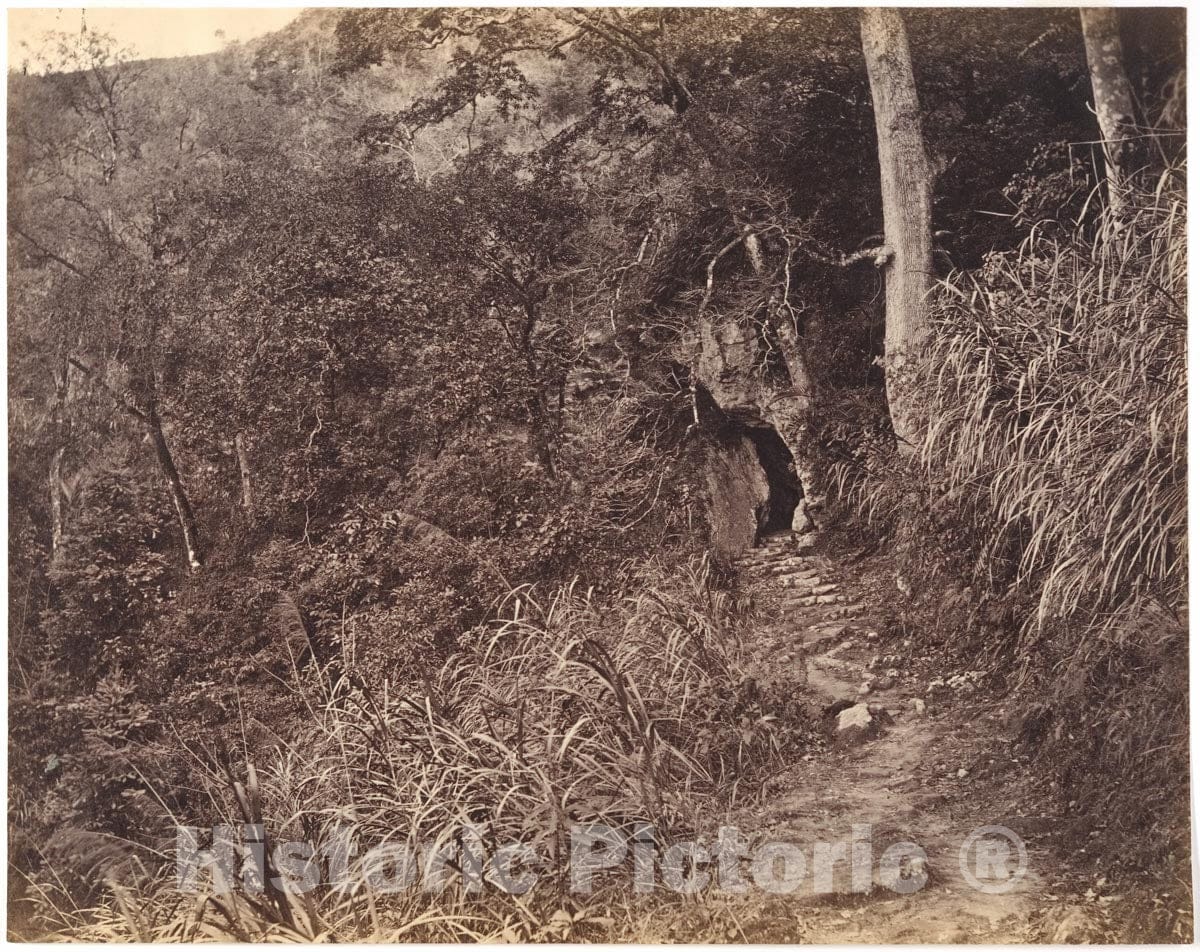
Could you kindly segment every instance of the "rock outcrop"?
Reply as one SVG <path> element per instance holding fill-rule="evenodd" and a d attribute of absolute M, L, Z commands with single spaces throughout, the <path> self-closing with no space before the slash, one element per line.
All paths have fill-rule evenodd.
<path fill-rule="evenodd" d="M 722 558 L 731 559 L 755 545 L 758 532 L 758 512 L 768 503 L 769 487 L 766 474 L 760 463 L 754 446 L 748 438 L 742 436 L 722 441 L 713 441 L 705 447 L 705 478 L 713 549 Z"/>
<path fill-rule="evenodd" d="M 700 313 L 693 328 L 671 350 L 672 359 L 690 375 L 696 394 L 698 424 L 692 438 L 704 440 L 703 463 L 713 550 L 729 559 L 753 547 L 766 532 L 790 531 L 804 533 L 816 528 L 811 512 L 820 502 L 811 491 L 814 481 L 806 462 L 809 458 L 806 420 L 810 402 L 809 386 L 790 319 L 776 342 L 770 343 L 756 325 L 745 326 L 737 317 Z M 592 329 L 583 340 L 582 356 L 568 378 L 566 392 L 569 401 L 582 401 L 636 378 L 626 347 L 618 346 L 616 331 Z M 772 360 L 767 352 L 774 346 L 782 352 L 782 360 Z"/>
<path fill-rule="evenodd" d="M 749 329 L 733 318 L 701 315 L 694 338 L 685 342 L 693 375 L 728 420 L 749 427 L 770 428 L 778 435 L 791 454 L 803 496 L 794 511 L 791 530 L 803 533 L 815 527 L 811 511 L 818 501 L 811 489 L 815 482 L 806 461 L 808 457 L 805 422 L 810 403 L 807 380 L 802 377 L 799 387 L 788 385 L 767 372 L 767 356 L 757 329 Z M 800 371 L 791 369 L 794 360 L 786 360 L 790 375 L 799 375 Z"/>

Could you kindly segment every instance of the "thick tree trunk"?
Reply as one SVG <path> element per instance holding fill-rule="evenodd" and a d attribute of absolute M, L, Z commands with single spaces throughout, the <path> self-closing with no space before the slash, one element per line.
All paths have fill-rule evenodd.
<path fill-rule="evenodd" d="M 1131 171 L 1130 134 L 1134 121 L 1134 105 L 1132 89 L 1126 70 L 1116 9 L 1108 7 L 1081 8 L 1080 15 L 1097 119 L 1103 144 L 1110 209 L 1118 216 L 1124 207 L 1124 185 Z"/>
<path fill-rule="evenodd" d="M 549 435 L 549 414 L 546 408 L 544 399 L 540 394 L 529 400 L 528 405 L 538 456 L 543 467 L 551 478 L 556 477 L 556 470 L 552 448 Z"/>
<path fill-rule="evenodd" d="M 533 333 L 538 321 L 537 307 L 527 300 L 523 306 L 525 318 L 517 340 L 517 347 L 534 391 L 527 401 L 527 405 L 536 448 L 543 467 L 552 479 L 557 476 L 553 450 L 553 431 L 550 411 L 546 404 L 545 395 L 541 383 L 542 378 L 532 343 Z"/>
<path fill-rule="evenodd" d="M 243 509 L 249 514 L 253 512 L 253 499 L 252 472 L 243 434 L 240 432 L 235 435 L 234 444 L 240 473 Z"/>
<path fill-rule="evenodd" d="M 159 467 L 167 481 L 169 490 L 177 515 L 183 538 L 189 570 L 193 574 L 201 569 L 203 561 L 194 514 L 164 434 L 155 404 L 151 403 L 144 413 L 145 426 L 154 448 Z"/>
<path fill-rule="evenodd" d="M 918 100 L 905 25 L 898 9 L 864 8 L 861 12 L 862 43 L 873 101 L 877 133 L 886 244 L 891 255 L 886 280 L 885 380 L 891 416 L 901 454 L 914 452 L 921 430 L 922 407 L 916 383 L 917 364 L 928 338 L 927 294 L 933 278 L 932 215 L 933 174 L 924 144 Z"/>

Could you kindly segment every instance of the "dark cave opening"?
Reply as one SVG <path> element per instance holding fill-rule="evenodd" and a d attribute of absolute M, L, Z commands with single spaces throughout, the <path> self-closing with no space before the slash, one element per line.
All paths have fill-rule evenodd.
<path fill-rule="evenodd" d="M 754 445 L 760 463 L 766 475 L 768 484 L 768 499 L 758 510 L 758 538 L 774 533 L 787 531 L 792 528 L 794 513 L 802 497 L 801 485 L 797 475 L 793 456 L 784 441 L 773 427 L 766 426 L 746 427 L 745 433 Z"/>

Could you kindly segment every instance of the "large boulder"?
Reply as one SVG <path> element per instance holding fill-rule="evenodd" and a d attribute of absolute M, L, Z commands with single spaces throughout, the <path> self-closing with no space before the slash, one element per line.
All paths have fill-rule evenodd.
<path fill-rule="evenodd" d="M 770 497 L 767 477 L 759 462 L 755 448 L 749 439 L 739 436 L 709 443 L 706 449 L 705 476 L 712 547 L 720 557 L 731 559 L 754 545 L 758 528 L 758 510 Z"/>

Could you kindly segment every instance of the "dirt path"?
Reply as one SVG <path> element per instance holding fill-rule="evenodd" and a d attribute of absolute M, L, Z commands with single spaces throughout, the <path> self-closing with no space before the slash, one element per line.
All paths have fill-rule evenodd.
<path fill-rule="evenodd" d="M 882 643 L 869 603 L 880 598 L 848 591 L 842 579 L 852 577 L 824 557 L 806 551 L 788 537 L 755 550 L 742 563 L 762 594 L 780 600 L 777 620 L 761 632 L 770 659 L 805 659 L 810 703 L 828 729 L 829 747 L 774 781 L 757 806 L 742 810 L 733 822 L 757 841 L 795 843 L 814 865 L 819 844 L 866 843 L 874 860 L 869 888 L 848 860 L 836 865 L 832 881 L 820 886 L 814 877 L 787 895 L 731 899 L 727 911 L 735 924 L 724 937 L 738 942 L 901 943 L 1081 941 L 1102 924 L 1102 914 L 1067 901 L 1053 891 L 1068 881 L 1078 887 L 1079 875 L 1037 839 L 1056 826 L 1056 818 L 1032 815 L 1023 774 L 995 717 L 933 694 Z M 880 860 L 889 848 L 906 842 L 920 846 L 928 860 L 904 860 L 902 881 Z M 864 731 L 838 730 L 838 723 L 868 713 L 873 723 Z M 764 662 L 761 677 L 771 679 L 770 662 Z M 865 705 L 840 715 L 838 708 Z M 904 856 L 917 851 L 896 847 Z"/>

